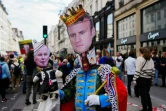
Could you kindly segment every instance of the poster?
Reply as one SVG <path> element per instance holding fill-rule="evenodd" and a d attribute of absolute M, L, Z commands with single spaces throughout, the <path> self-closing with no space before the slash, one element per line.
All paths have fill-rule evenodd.
<path fill-rule="evenodd" d="M 33 50 L 32 40 L 22 40 L 24 41 L 19 41 L 19 45 L 21 54 L 26 54 L 31 50 Z"/>

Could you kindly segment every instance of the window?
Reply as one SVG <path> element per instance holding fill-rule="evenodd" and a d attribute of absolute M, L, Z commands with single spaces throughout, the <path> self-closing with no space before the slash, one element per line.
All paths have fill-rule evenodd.
<path fill-rule="evenodd" d="M 93 15 L 92 12 L 92 5 L 90 5 L 90 14 Z"/>
<path fill-rule="evenodd" d="M 107 18 L 107 38 L 108 38 L 112 37 L 113 33 L 113 14 L 112 13 L 108 15 Z M 117 28 L 120 29 L 120 28 L 121 27 Z"/>
<path fill-rule="evenodd" d="M 136 30 L 135 32 L 136 28 L 135 30 L 136 27 L 134 26 L 136 25 L 135 20 L 135 14 L 132 15 L 127 17 L 117 22 L 118 31 L 117 36 L 118 34 L 118 39 L 129 37 L 135 35 Z M 130 18 L 132 19 L 129 19 Z M 122 28 L 119 28 L 120 27 Z"/>
<path fill-rule="evenodd" d="M 149 28 L 147 28 L 147 31 L 149 31 Z"/>
<path fill-rule="evenodd" d="M 100 33 L 100 22 L 97 22 L 96 25 L 96 41 L 99 41 Z"/>
<path fill-rule="evenodd" d="M 146 23 L 149 23 L 149 15 L 147 15 L 146 18 Z"/>
<path fill-rule="evenodd" d="M 148 31 L 154 31 L 155 29 L 155 27 L 151 27 L 151 30 Z"/>
<path fill-rule="evenodd" d="M 166 18 L 166 9 L 164 9 L 164 18 Z"/>
<path fill-rule="evenodd" d="M 119 0 L 119 5 L 121 8 L 124 4 L 124 0 Z M 103 0 L 101 0 L 101 1 L 102 1 Z"/>
<path fill-rule="evenodd" d="M 158 25 L 158 29 L 161 29 L 161 25 Z"/>
<path fill-rule="evenodd" d="M 159 12 L 158 11 L 157 16 L 158 20 L 162 19 L 161 18 L 161 13 Z"/>
<path fill-rule="evenodd" d="M 151 17 L 151 22 L 154 22 L 154 14 L 152 12 Z"/>
<path fill-rule="evenodd" d="M 165 3 L 166 5 L 166 0 L 162 0 L 164 1 L 161 1 L 156 4 L 150 6 L 142 10 L 142 33 L 144 33 L 157 30 L 161 29 L 166 28 L 166 7 Z M 147 30 L 148 29 L 150 30 Z"/>
<path fill-rule="evenodd" d="M 96 11 L 98 11 L 98 0 L 96 0 Z"/>

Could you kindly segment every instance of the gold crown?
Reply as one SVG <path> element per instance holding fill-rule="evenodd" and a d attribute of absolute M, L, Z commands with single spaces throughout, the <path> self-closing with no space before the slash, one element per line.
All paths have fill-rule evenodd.
<path fill-rule="evenodd" d="M 69 15 L 65 13 L 64 15 L 60 15 L 60 19 L 67 25 L 65 26 L 69 26 L 76 22 L 76 21 L 86 13 L 83 8 L 82 5 L 79 5 L 79 7 L 76 7 L 76 11 L 72 6 L 71 10 L 69 7 L 68 11 L 70 12 L 70 15 Z"/>

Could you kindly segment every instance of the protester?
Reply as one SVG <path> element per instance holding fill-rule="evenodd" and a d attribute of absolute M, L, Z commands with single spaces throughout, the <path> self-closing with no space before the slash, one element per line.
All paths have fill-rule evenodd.
<path fill-rule="evenodd" d="M 96 61 L 98 65 L 100 63 L 101 53 L 101 52 L 98 48 L 96 51 Z"/>
<path fill-rule="evenodd" d="M 53 61 L 53 69 L 56 70 L 58 69 L 58 60 L 56 56 L 55 55 L 55 59 Z"/>
<path fill-rule="evenodd" d="M 23 68 L 22 72 L 23 74 L 23 80 L 22 93 L 25 94 L 26 94 L 26 80 L 27 70 L 25 64 L 24 66 L 24 61 L 22 62 Z M 24 60 L 27 58 L 27 54 L 29 53 L 27 53 L 24 58 Z"/>
<path fill-rule="evenodd" d="M 133 81 L 134 85 L 138 84 L 138 90 L 141 97 L 141 101 L 143 109 L 141 110 L 144 111 L 152 111 L 152 106 L 150 94 L 149 95 L 151 84 L 152 84 L 152 80 L 154 77 L 154 63 L 151 57 L 150 51 L 146 48 L 140 48 L 139 51 L 139 56 L 136 61 L 136 74 L 134 76 Z"/>
<path fill-rule="evenodd" d="M 154 52 L 156 51 L 152 52 L 152 59 L 154 63 L 155 68 L 155 72 L 154 85 L 157 86 L 158 86 L 158 72 L 160 64 L 160 61 L 156 54 L 158 53 Z"/>
<path fill-rule="evenodd" d="M 118 67 L 121 72 L 118 77 L 122 80 L 122 74 L 123 70 L 122 69 L 122 65 L 123 59 L 119 52 L 117 52 L 115 59 L 116 67 Z"/>
<path fill-rule="evenodd" d="M 63 62 L 63 64 L 57 69 L 60 70 L 63 74 L 62 76 L 63 84 L 66 82 L 66 77 L 70 72 L 70 67 L 67 66 L 68 61 L 66 60 L 68 59 L 64 59 Z"/>
<path fill-rule="evenodd" d="M 34 84 L 33 81 L 33 73 L 36 67 L 36 63 L 34 62 L 34 58 L 33 53 L 34 55 L 33 51 L 29 51 L 27 55 L 27 57 L 24 62 L 24 64 L 26 68 L 26 74 L 27 72 L 26 77 L 26 100 L 25 104 L 28 105 L 32 104 L 31 103 L 29 100 L 29 98 L 31 93 L 32 85 L 33 87 L 33 104 L 36 104 L 37 103 L 36 98 L 37 88 L 38 84 Z M 41 63 L 38 61 L 38 63 L 43 64 L 41 65 L 45 64 L 43 62 Z"/>
<path fill-rule="evenodd" d="M 13 60 L 11 60 L 15 57 L 13 56 L 15 55 L 11 54 L 9 56 L 8 66 L 11 73 L 12 69 L 11 71 L 11 65 L 13 62 Z"/>
<path fill-rule="evenodd" d="M 70 71 L 69 73 L 73 70 L 74 66 L 74 59 L 73 54 L 68 54 L 67 59 L 68 62 L 67 65 L 69 67 Z"/>
<path fill-rule="evenodd" d="M 133 51 L 130 51 L 129 53 L 129 57 L 126 59 L 124 63 L 125 67 L 125 74 L 127 74 L 127 78 L 128 82 L 127 86 L 128 90 L 128 94 L 131 98 L 132 97 L 131 92 L 131 82 L 133 81 L 134 73 L 135 75 L 136 65 L 136 59 L 133 57 L 135 56 Z M 136 92 L 135 90 L 134 92 Z M 136 93 L 135 95 L 137 95 Z"/>
<path fill-rule="evenodd" d="M 96 65 L 96 57 L 95 50 L 92 44 L 92 40 L 96 33 L 93 23 L 92 17 L 87 13 L 86 13 L 82 7 L 80 4 L 77 13 L 81 16 L 76 16 L 72 15 L 74 19 L 71 20 L 71 22 L 65 19 L 66 18 L 62 15 L 59 17 L 66 23 L 70 41 L 73 48 L 78 55 L 79 53 L 81 63 L 80 63 L 82 67 L 80 68 L 75 69 L 67 76 L 66 83 L 61 87 L 63 88 L 56 93 L 60 93 L 61 103 L 61 111 L 71 111 L 78 110 L 83 111 L 88 110 L 99 111 L 97 110 L 104 111 L 110 110 L 117 111 L 126 111 L 127 101 L 127 92 L 125 87 L 122 82 L 122 81 L 115 77 L 116 78 L 112 77 L 115 75 L 110 76 L 112 72 L 110 72 L 112 68 L 108 65 L 100 65 L 102 66 Z M 103 87 L 99 89 L 100 93 L 98 92 L 94 93 L 106 79 L 106 77 L 110 77 L 110 84 L 115 80 L 112 79 L 116 79 L 120 86 L 122 91 L 116 91 L 119 92 L 115 94 L 117 94 L 121 93 L 122 94 L 117 96 L 112 94 L 111 86 L 104 85 L 104 89 Z M 72 13 L 73 9 L 68 9 Z M 116 88 L 119 90 L 117 85 Z M 71 101 L 74 99 L 76 101 Z M 123 105 L 121 104 L 122 102 L 123 100 Z M 119 97 L 116 99 L 114 98 Z"/>
<path fill-rule="evenodd" d="M 21 71 L 21 67 L 19 63 L 17 62 L 17 58 L 13 58 L 13 63 L 11 64 L 12 76 L 12 81 L 11 79 L 12 85 L 12 92 L 14 92 L 15 90 L 15 86 L 17 89 L 16 90 L 18 93 L 19 91 L 20 81 Z"/>
<path fill-rule="evenodd" d="M 7 100 L 5 96 L 6 95 L 5 91 L 6 87 L 7 89 L 9 85 L 9 81 L 11 77 L 10 74 L 9 68 L 6 62 L 5 61 L 4 63 L 5 59 L 4 57 L 0 57 L 0 93 L 2 97 L 2 102 L 6 102 Z"/>
<path fill-rule="evenodd" d="M 162 76 L 162 83 L 161 87 L 166 87 L 165 81 L 166 73 L 166 51 L 164 51 L 160 60 L 160 69 Z"/>
<path fill-rule="evenodd" d="M 55 104 L 59 102 L 60 102 L 58 98 L 59 98 L 55 91 L 58 90 L 58 86 L 56 78 L 62 76 L 62 72 L 57 70 L 53 70 L 53 65 L 48 61 L 49 59 L 50 52 L 47 46 L 42 43 L 39 43 L 35 42 L 34 45 L 34 55 L 35 61 L 38 67 L 41 68 L 40 72 L 35 75 L 33 81 L 34 83 L 37 83 L 38 80 L 40 82 L 39 93 L 40 105 L 39 103 L 38 111 L 54 111 L 52 110 L 59 111 L 57 110 L 58 104 Z M 51 58 L 50 60 L 52 61 Z M 41 63 L 42 60 L 42 65 Z"/>

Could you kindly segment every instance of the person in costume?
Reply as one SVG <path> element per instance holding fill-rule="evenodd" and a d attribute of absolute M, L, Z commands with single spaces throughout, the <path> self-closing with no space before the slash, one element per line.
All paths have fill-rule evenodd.
<path fill-rule="evenodd" d="M 58 70 L 53 70 L 53 68 L 49 65 L 48 64 L 50 52 L 47 46 L 42 43 L 36 42 L 35 40 L 34 49 L 34 60 L 36 63 L 38 67 L 42 68 L 42 70 L 34 76 L 33 82 L 37 82 L 38 81 L 40 82 L 39 93 L 40 97 L 39 95 L 40 104 L 38 108 L 38 111 L 58 111 L 59 107 L 58 103 L 60 102 L 58 96 L 58 95 L 54 92 L 58 90 L 58 84 L 56 78 L 62 76 L 62 72 Z"/>
<path fill-rule="evenodd" d="M 117 78 L 116 75 L 119 71 L 117 67 L 112 68 L 112 67 L 106 64 L 101 65 L 97 65 L 96 62 L 95 48 L 93 47 L 92 40 L 96 33 L 94 27 L 92 18 L 88 13 L 84 11 L 84 10 L 81 4 L 79 6 L 76 11 L 72 6 L 72 9 L 68 9 L 70 13 L 70 15 L 66 14 L 60 16 L 61 20 L 66 24 L 69 37 L 72 46 L 76 53 L 79 54 L 80 58 L 79 63 L 80 61 L 81 68 L 77 68 L 72 71 L 66 78 L 66 82 L 62 87 L 57 93 L 60 95 L 61 103 L 61 111 L 116 111 L 126 111 L 127 105 L 127 91 L 122 81 Z M 89 59 L 94 58 L 94 60 L 93 64 L 90 64 L 91 60 Z"/>

